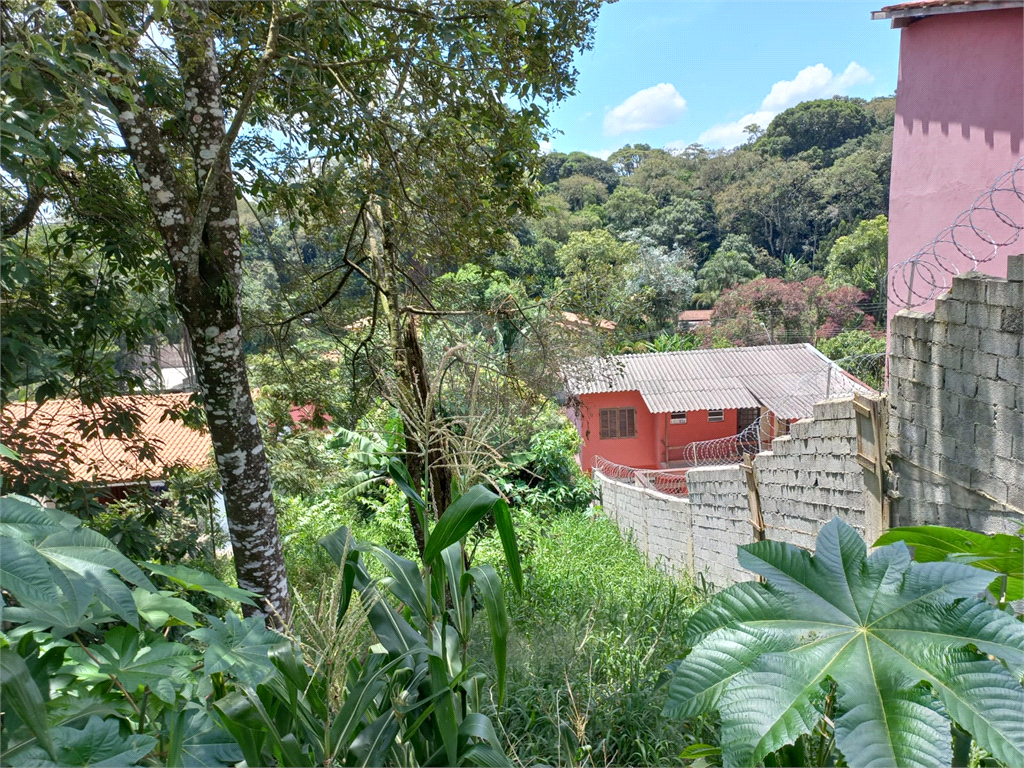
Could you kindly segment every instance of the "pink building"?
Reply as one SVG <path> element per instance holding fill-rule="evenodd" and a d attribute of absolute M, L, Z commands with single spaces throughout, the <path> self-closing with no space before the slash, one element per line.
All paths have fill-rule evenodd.
<path fill-rule="evenodd" d="M 872 391 L 833 363 L 809 343 L 623 355 L 582 361 L 567 375 L 566 387 L 571 400 L 569 416 L 582 435 L 581 466 L 589 472 L 598 456 L 617 464 L 640 469 L 656 469 L 687 465 L 690 445 L 723 438 L 721 463 L 738 460 L 740 452 L 756 452 L 791 421 L 812 416 L 814 403 L 826 398 Z M 742 434 L 741 440 L 727 440 Z M 760 428 L 751 426 L 760 419 Z"/>
<path fill-rule="evenodd" d="M 913 257 L 955 221 L 1001 175 L 1012 169 L 1024 153 L 1024 0 L 910 0 L 872 13 L 872 19 L 889 19 L 901 33 L 890 195 L 888 260 L 891 269 Z M 978 265 L 949 242 L 938 245 L 933 254 L 924 255 L 912 271 L 909 265 L 890 278 L 889 319 L 906 306 L 922 311 L 932 311 L 935 297 L 951 284 L 952 273 L 975 269 L 997 276 L 1006 275 L 1007 255 L 1024 250 L 1024 234 L 1013 247 L 994 250 L 966 227 L 956 230 L 956 243 L 978 255 Z M 1006 239 L 1014 231 L 990 213 L 977 212 L 974 223 L 997 239 Z M 1019 226 L 1024 225 L 1024 202 L 1010 194 L 998 195 L 996 205 Z M 914 295 L 907 299 L 911 270 L 914 274 Z"/>

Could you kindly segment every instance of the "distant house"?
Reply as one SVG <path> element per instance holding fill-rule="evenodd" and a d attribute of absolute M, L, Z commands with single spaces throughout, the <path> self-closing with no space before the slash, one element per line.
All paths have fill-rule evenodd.
<path fill-rule="evenodd" d="M 689 330 L 696 327 L 709 324 L 713 316 L 714 309 L 694 309 L 692 310 L 686 310 L 678 314 L 677 321 L 680 326 L 685 330 Z"/>
<path fill-rule="evenodd" d="M 889 264 L 891 269 L 913 257 L 974 202 L 1000 176 L 1011 169 L 1024 152 L 1024 0 L 913 0 L 881 8 L 871 18 L 891 20 L 892 26 L 901 30 L 889 215 Z M 965 272 L 975 268 L 973 261 L 949 243 L 929 266 L 915 268 L 915 293 L 922 295 L 909 303 L 920 311 L 932 311 L 934 303 L 927 285 L 935 271 L 940 286 L 949 284 L 952 271 Z M 888 318 L 906 306 L 910 269 L 897 275 L 889 293 Z M 994 201 L 1009 220 L 1024 222 L 1024 201 L 1008 193 Z M 978 270 L 997 276 L 1006 275 L 1007 255 L 1020 250 L 1002 248 L 992 259 L 977 266 Z M 969 231 L 959 231 L 956 243 L 987 258 L 992 249 Z M 995 216 L 982 214 L 975 223 L 983 229 L 1000 227 Z M 998 240 L 1001 232 L 990 232 Z"/>
<path fill-rule="evenodd" d="M 212 464 L 211 440 L 207 429 L 196 429 L 168 416 L 169 412 L 182 412 L 189 407 L 189 393 L 170 393 L 158 395 L 121 396 L 105 399 L 99 408 L 88 407 L 80 400 L 56 399 L 42 403 L 17 403 L 8 405 L 2 412 L 4 444 L 15 451 L 49 463 L 51 468 L 63 470 L 70 481 L 107 489 L 106 497 L 119 499 L 129 487 L 147 484 L 160 484 L 174 468 L 200 469 Z M 102 427 L 119 414 L 137 414 L 139 422 L 132 437 L 104 435 Z M 3 466 L 4 471 L 17 472 L 17 465 Z"/>
<path fill-rule="evenodd" d="M 195 368 L 187 341 L 183 339 L 178 345 L 168 344 L 160 347 L 153 351 L 145 351 L 134 354 L 132 360 L 132 368 L 142 372 L 147 381 L 147 387 L 152 390 L 165 391 L 191 391 L 196 389 L 196 379 Z"/>
<path fill-rule="evenodd" d="M 570 416 L 582 435 L 581 465 L 589 471 L 596 456 L 630 467 L 652 469 L 686 465 L 688 445 L 703 441 L 736 436 L 764 415 L 760 437 L 755 433 L 750 450 L 757 451 L 760 442 L 786 430 L 788 422 L 812 416 L 814 403 L 831 396 L 872 390 L 845 372 L 809 344 L 795 344 L 624 355 L 583 361 L 566 374 Z"/>

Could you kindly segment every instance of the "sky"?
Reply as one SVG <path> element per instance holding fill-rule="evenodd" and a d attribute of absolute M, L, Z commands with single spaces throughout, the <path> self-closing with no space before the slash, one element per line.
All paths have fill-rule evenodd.
<path fill-rule="evenodd" d="M 870 12 L 890 3 L 879 0 L 804 0 L 800 2 L 769 2 L 765 0 L 623 0 L 602 7 L 592 49 L 576 56 L 579 73 L 576 94 L 553 108 L 549 119 L 555 132 L 548 148 L 561 152 L 582 151 L 603 157 L 629 142 L 679 150 L 696 141 L 710 148 L 732 147 L 746 140 L 742 128 L 753 122 L 765 128 L 775 114 L 804 100 L 842 95 L 870 98 L 895 93 L 900 33 L 884 21 L 871 21 Z"/>

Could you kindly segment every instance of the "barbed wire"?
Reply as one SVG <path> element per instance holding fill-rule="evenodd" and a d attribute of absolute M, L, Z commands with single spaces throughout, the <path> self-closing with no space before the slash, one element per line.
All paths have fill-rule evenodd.
<path fill-rule="evenodd" d="M 677 448 L 678 458 L 673 460 L 684 462 L 686 466 L 656 470 L 637 469 L 612 462 L 600 456 L 595 456 L 591 467 L 612 479 L 626 481 L 645 488 L 672 495 L 683 496 L 688 494 L 687 472 L 694 467 L 734 464 L 742 461 L 745 454 L 755 454 L 770 447 L 773 439 L 779 436 L 779 424 L 785 421 L 769 410 L 736 435 L 691 443 Z M 805 375 L 794 388 L 794 394 L 819 377 L 825 378 L 826 399 L 862 391 L 866 386 L 864 380 L 881 381 L 885 358 L 885 352 L 846 356 L 832 361 Z M 795 400 L 795 395 L 783 403 L 789 403 Z M 671 463 L 671 454 L 666 457 Z"/>
<path fill-rule="evenodd" d="M 910 258 L 889 267 L 887 275 L 891 296 L 907 308 L 924 305 L 949 289 L 953 278 L 961 273 L 962 256 L 970 265 L 968 271 L 996 258 L 1001 248 L 1007 248 L 1018 241 L 1024 228 L 1024 222 L 1014 219 L 1010 211 L 1014 201 L 1024 206 L 1024 156 L 1021 156 L 1010 170 L 1004 173 L 945 229 Z"/>
<path fill-rule="evenodd" d="M 779 435 L 779 425 L 783 420 L 771 411 L 767 411 L 737 435 L 691 443 L 683 448 L 679 460 L 693 466 L 703 466 L 733 463 L 741 461 L 744 454 L 755 453 L 770 447 L 771 440 Z M 864 379 L 881 381 L 880 368 L 884 367 L 885 352 L 849 356 L 831 361 L 820 368 L 805 375 L 794 388 L 794 392 L 800 391 L 820 377 L 825 379 L 826 399 L 850 394 L 861 390 Z M 795 401 L 795 396 L 784 403 Z M 851 380 L 847 373 L 858 381 Z"/>

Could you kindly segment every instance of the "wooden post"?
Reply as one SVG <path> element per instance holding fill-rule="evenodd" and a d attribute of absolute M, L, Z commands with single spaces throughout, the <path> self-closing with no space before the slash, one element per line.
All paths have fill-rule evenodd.
<path fill-rule="evenodd" d="M 874 501 L 871 509 L 865 509 L 865 533 L 870 546 L 889 526 L 888 511 L 888 500 L 885 493 L 885 450 L 883 426 L 884 417 L 883 398 L 870 399 L 859 393 L 854 393 L 853 405 L 857 421 L 857 461 L 869 474 L 870 481 L 866 483 L 868 491 Z"/>
<path fill-rule="evenodd" d="M 754 530 L 755 541 L 763 541 L 765 537 L 765 527 L 762 514 L 758 489 L 753 461 L 754 457 L 747 453 L 744 457 L 743 467 L 748 491 L 748 505 L 751 517 L 750 522 Z"/>

